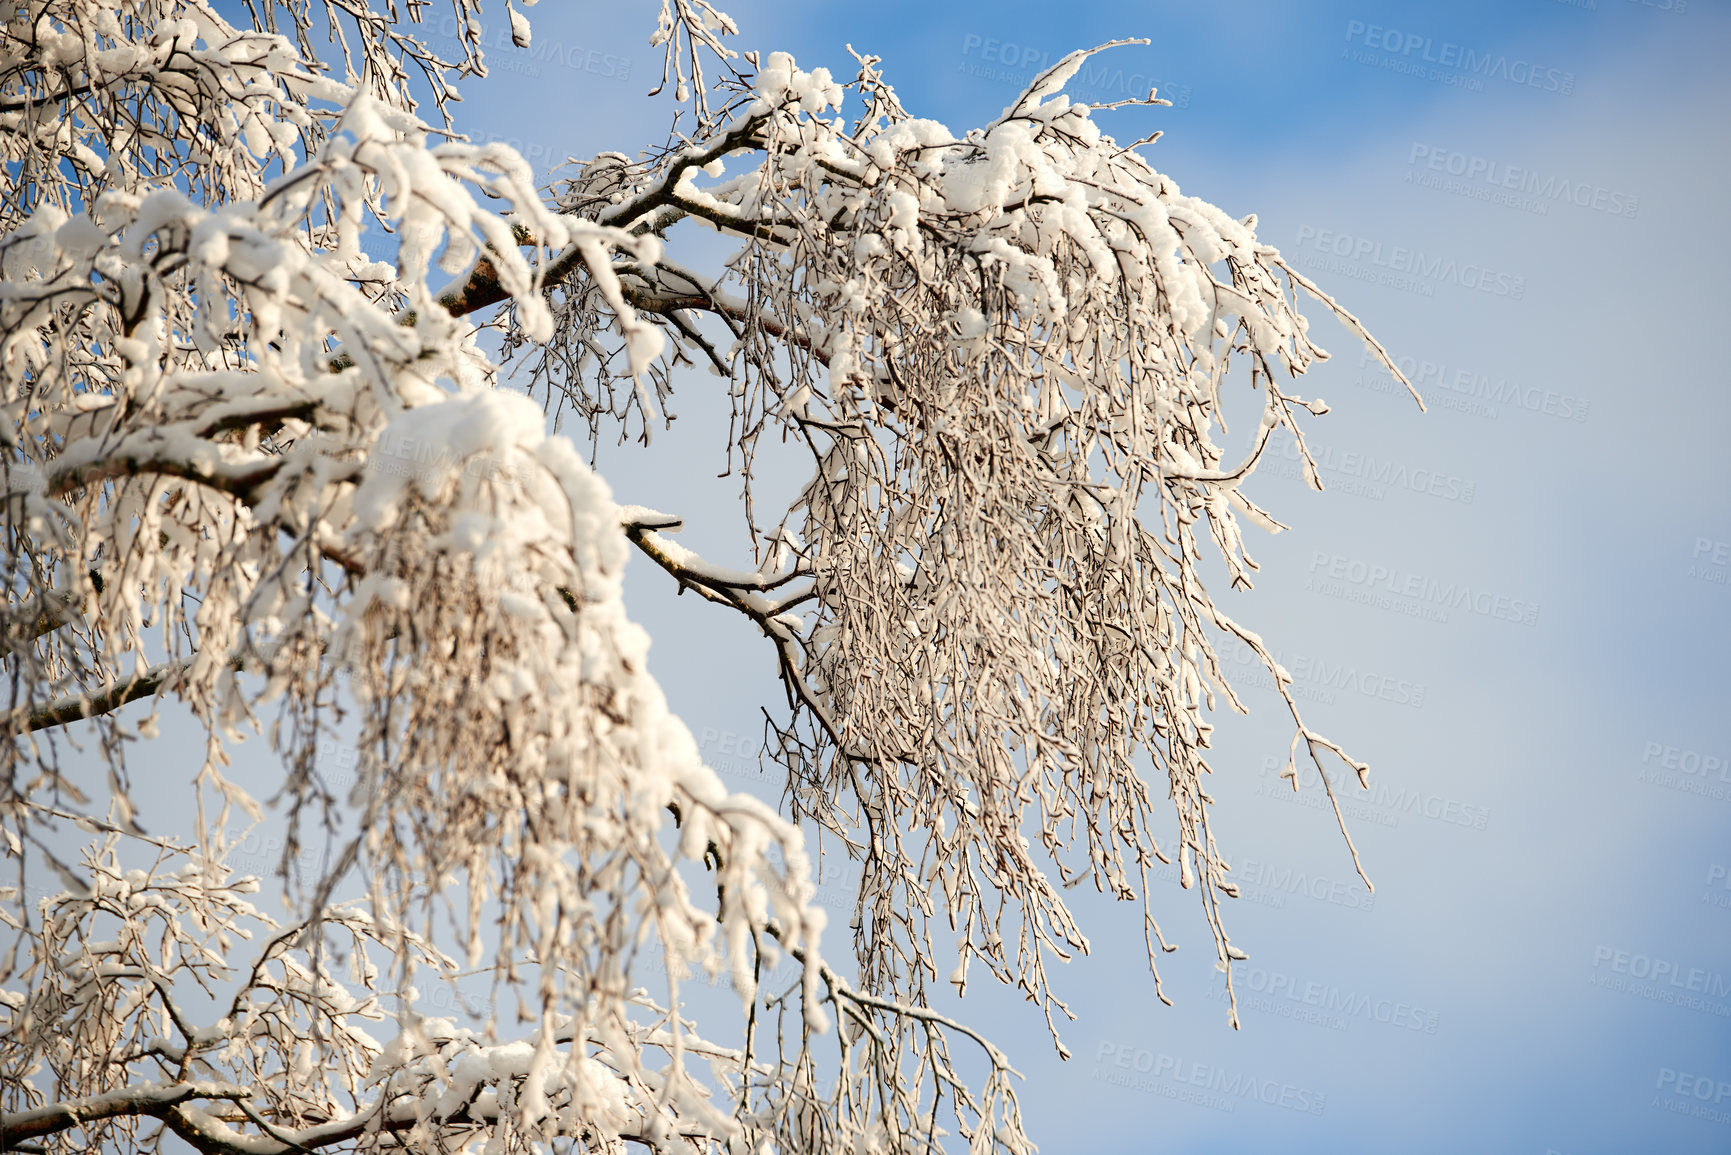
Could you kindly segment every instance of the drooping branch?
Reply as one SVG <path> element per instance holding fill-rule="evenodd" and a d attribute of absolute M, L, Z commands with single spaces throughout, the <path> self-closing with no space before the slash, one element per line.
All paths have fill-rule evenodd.
<path fill-rule="evenodd" d="M 743 148 L 753 148 L 769 113 L 761 112 L 745 116 L 707 145 L 680 150 L 649 187 L 599 213 L 598 222 L 636 232 L 646 230 L 662 232 L 684 214 L 703 217 L 718 227 L 742 235 L 757 235 L 761 226 L 716 211 L 702 201 L 680 194 L 679 187 L 689 173 Z M 455 317 L 505 302 L 510 297 L 491 259 L 479 257 L 464 284 L 443 294 L 438 303 Z M 575 243 L 548 262 L 539 273 L 543 286 L 560 284 L 584 263 L 584 255 Z M 696 308 L 717 311 L 710 302 L 664 306 L 670 308 Z M 520 232 L 517 239 L 523 244 L 535 244 L 533 236 Z M 647 311 L 662 311 L 647 306 Z"/>
<path fill-rule="evenodd" d="M 24 1143 L 89 1123 L 127 1116 L 166 1116 L 178 1105 L 194 1100 L 215 1100 L 238 1101 L 250 1097 L 251 1091 L 238 1085 L 207 1081 L 190 1081 L 161 1086 L 136 1087 L 112 1093 L 53 1103 L 42 1107 L 0 1116 L 0 1151 L 14 1149 Z"/>
<path fill-rule="evenodd" d="M 153 695 L 173 684 L 173 680 L 192 666 L 197 659 L 187 658 L 155 665 L 92 692 L 69 694 L 34 710 L 14 712 L 14 724 L 3 727 L 15 735 L 51 728 L 108 714 L 128 704 Z M 228 670 L 239 671 L 245 667 L 244 657 L 234 657 L 227 664 Z"/>
<path fill-rule="evenodd" d="M 79 465 L 56 469 L 49 477 L 48 496 L 60 496 L 98 481 L 152 474 L 182 478 L 244 499 L 276 476 L 285 463 L 280 457 L 236 463 L 229 463 L 158 452 L 113 454 Z"/>
<path fill-rule="evenodd" d="M 760 594 L 810 572 L 796 564 L 786 574 L 776 577 L 732 571 L 709 565 L 690 551 L 666 539 L 656 529 L 677 528 L 682 521 L 645 511 L 629 516 L 625 522 L 626 536 L 648 557 L 680 583 L 681 587 L 693 589 L 707 600 L 732 607 L 754 622 L 775 645 L 779 672 L 791 704 L 798 703 L 827 725 L 833 741 L 842 737 L 830 722 L 828 709 L 807 684 L 795 632 L 796 622 L 788 617 L 792 608 L 816 596 L 810 587 L 771 602 Z"/>
<path fill-rule="evenodd" d="M 154 694 L 177 673 L 185 669 L 191 662 L 184 660 L 159 665 L 112 684 L 93 693 L 68 695 L 26 714 L 21 723 L 8 727 L 15 734 L 33 732 L 107 714 L 125 705 Z"/>
<path fill-rule="evenodd" d="M 84 922 L 60 909 L 24 931 L 44 983 L 0 1001 L 0 1064 L 71 1096 L 161 1074 L 152 1062 L 217 1074 L 249 1094 L 64 1109 L 55 1119 L 157 1118 L 202 1152 L 284 1155 L 411 1132 L 441 1147 L 494 1140 L 510 1154 L 565 1136 L 600 1150 L 630 1143 L 929 1155 L 939 1144 L 938 1098 L 954 1105 L 972 1151 L 1026 1152 L 1002 1053 L 925 1003 L 943 920 L 956 934 L 958 988 L 971 956 L 1054 1015 L 1044 960 L 1090 949 L 1059 888 L 1090 880 L 1120 898 L 1146 897 L 1151 860 L 1149 758 L 1177 809 L 1182 885 L 1198 883 L 1226 973 L 1244 954 L 1224 939 L 1215 897 L 1236 893 L 1208 825 L 1209 710 L 1237 704 L 1208 638 L 1226 629 L 1198 574 L 1211 537 L 1237 586 L 1254 570 L 1233 516 L 1274 524 L 1240 492 L 1275 427 L 1293 430 L 1304 405 L 1280 380 L 1321 357 L 1283 293 L 1302 283 L 1252 231 L 1176 188 L 1059 94 L 1076 56 L 1041 76 L 1003 118 L 963 137 L 904 113 L 867 58 L 848 87 L 779 54 L 730 83 L 720 117 L 644 166 L 600 156 L 548 206 L 509 149 L 434 140 L 403 105 L 326 88 L 298 126 L 307 162 L 259 192 L 221 131 L 259 105 L 200 96 L 180 137 L 218 159 L 218 183 L 110 199 L 96 222 L 41 215 L 0 244 L 30 267 L 2 320 L 32 356 L 0 364 L 17 450 L 66 503 L 19 496 L 12 577 L 21 586 L 74 576 L 90 626 L 14 658 L 26 707 L 10 715 L 15 738 L 174 690 L 208 730 L 212 777 L 231 728 L 274 701 L 291 805 L 333 804 L 321 763 L 335 705 L 353 736 L 351 830 L 310 895 L 316 911 L 352 866 L 367 872 L 384 970 L 329 976 L 312 932 L 266 944 L 224 1027 L 195 1029 L 167 999 L 180 982 L 227 982 L 234 921 L 210 914 L 235 842 L 207 827 L 187 872 L 94 870 Z M 540 346 L 550 373 L 596 374 L 593 412 L 651 412 L 694 346 L 727 382 L 754 543 L 763 541 L 749 492 L 757 437 L 782 432 L 811 452 L 815 473 L 771 534 L 772 554 L 757 573 L 715 567 L 670 539 L 679 519 L 618 507 L 535 405 L 504 390 L 463 315 L 513 301 L 507 350 Z M 623 536 L 685 588 L 743 615 L 772 642 L 794 717 L 778 734 L 796 822 L 725 788 L 666 710 L 617 584 L 627 555 Z M 524 1071 L 522 1046 L 496 1065 L 475 1033 L 399 1012 L 399 1040 L 346 1031 L 415 977 L 400 929 L 464 877 L 476 899 L 458 940 L 502 960 L 495 974 L 562 1027 L 531 1042 L 535 1067 L 432 1105 L 461 1070 Z M 647 1013 L 628 980 L 636 949 L 657 934 L 666 953 L 753 984 L 744 1052 L 689 1047 L 678 996 Z M 862 861 L 854 923 L 859 992 L 820 962 L 798 820 L 810 818 Z M 1268 400 L 1250 458 L 1234 468 L 1211 438 L 1233 357 Z M 745 243 L 713 280 L 666 259 L 660 243 L 686 217 Z M 752 948 L 779 923 L 805 969 L 794 992 L 759 1001 Z M 165 975 L 131 929 L 156 917 L 175 892 L 190 931 L 163 930 L 192 971 Z M 4 635 L 18 650 L 71 617 L 20 587 Z M 943 1039 L 958 1032 L 986 1046 L 992 1065 L 983 1101 L 962 1086 Z M 837 1093 L 816 1093 L 819 1004 L 839 1012 Z M 358 235 L 386 189 L 401 218 L 399 262 Z M 715 907 L 692 901 L 680 871 L 700 858 L 716 871 Z M 587 1075 L 618 1080 L 608 1121 L 584 1118 Z M 391 22 L 359 0 L 332 0 L 379 45 Z M 431 252 L 472 269 L 443 292 L 426 283 Z M 204 658 L 151 666 L 144 650 L 183 638 Z M 51 696 L 122 667 L 136 655 L 138 672 L 83 695 Z M 244 651 L 262 680 L 228 678 L 219 658 Z M 701 1089 L 680 1064 L 696 1055 L 723 1061 Z M 669 22 L 704 18 L 704 0 L 669 0 Z M 1343 752 L 1296 718 L 1312 757 Z M 754 1035 L 760 1013 L 797 1019 Z M 844 88 L 867 106 L 849 128 Z"/>

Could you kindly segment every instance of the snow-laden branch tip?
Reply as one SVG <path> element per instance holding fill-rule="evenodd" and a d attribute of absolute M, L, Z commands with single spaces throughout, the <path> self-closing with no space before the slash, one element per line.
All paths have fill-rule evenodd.
<path fill-rule="evenodd" d="M 0 175 L 0 528 L 9 601 L 0 618 L 8 695 L 0 770 L 0 935 L 0 1148 L 154 1150 L 168 1131 L 202 1152 L 596 1149 L 1030 1155 L 1008 1057 L 971 1025 L 931 1009 L 931 983 L 965 989 L 976 965 L 1037 1003 L 1063 1055 L 1053 966 L 1093 947 L 1064 892 L 1081 883 L 1140 904 L 1155 996 L 1168 941 L 1150 909 L 1150 867 L 1171 862 L 1200 907 L 1228 988 L 1247 951 L 1228 936 L 1224 902 L 1239 893 L 1211 821 L 1215 709 L 1245 709 L 1218 657 L 1220 640 L 1246 644 L 1269 673 L 1292 723 L 1290 756 L 1369 769 L 1305 721 L 1269 645 L 1214 601 L 1205 555 L 1242 591 L 1259 575 L 1242 527 L 1283 528 L 1250 494 L 1275 430 L 1291 434 L 1310 483 L 1322 486 L 1303 432 L 1327 407 L 1292 384 L 1324 357 L 1296 303 L 1308 293 L 1397 374 L 1364 325 L 1236 220 L 1180 188 L 1063 91 L 1093 49 L 1066 55 L 987 125 L 960 133 L 907 112 L 874 56 L 854 52 L 853 78 L 731 48 L 732 21 L 705 0 L 662 0 L 655 35 L 679 118 L 662 148 L 602 152 L 546 190 L 509 146 L 467 142 L 444 117 L 458 78 L 483 74 L 481 9 L 455 0 L 457 60 L 428 49 L 418 15 L 352 0 L 248 6 L 249 28 L 199 0 L 57 0 L 5 32 L 8 165 Z M 787 773 L 782 809 L 727 787 L 665 700 L 624 602 L 623 568 L 634 555 L 758 629 L 785 692 L 763 751 Z M 730 408 L 718 448 L 744 499 L 738 549 L 681 544 L 682 517 L 620 503 L 548 415 L 646 440 L 698 366 Z M 817 896 L 804 823 L 857 869 L 848 968 Z M 690 1020 L 685 983 L 726 981 L 739 993 L 737 1044 Z M 227 768 L 249 732 L 282 760 L 267 809 Z M 189 723 L 201 739 L 137 774 L 127 754 Z M 757 482 L 791 457 L 810 472 L 773 508 Z M 737 247 L 723 263 L 682 258 L 695 227 Z M 1247 452 L 1221 445 L 1229 410 L 1259 422 Z M 527 16 L 506 3 L 513 43 L 533 42 Z M 506 369 L 523 369 L 532 397 L 499 387 Z M 184 809 L 164 777 L 186 760 Z M 69 756 L 65 729 L 97 737 Z"/>

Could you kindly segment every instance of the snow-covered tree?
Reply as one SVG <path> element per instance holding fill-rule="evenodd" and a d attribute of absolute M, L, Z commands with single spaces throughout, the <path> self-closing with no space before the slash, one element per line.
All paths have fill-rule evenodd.
<path fill-rule="evenodd" d="M 1271 651 L 1213 601 L 1202 574 L 1247 588 L 1255 569 L 1240 527 L 1281 528 L 1243 492 L 1270 435 L 1326 408 L 1286 390 L 1318 358 L 1296 298 L 1312 295 L 1399 373 L 1354 320 L 1239 221 L 1191 197 L 1062 93 L 1087 53 L 1065 57 L 990 124 L 963 134 L 906 113 L 870 55 L 845 79 L 730 47 L 733 24 L 704 0 L 663 0 L 656 32 L 675 128 L 662 147 L 575 163 L 547 190 L 509 147 L 468 143 L 447 114 L 455 80 L 484 74 L 476 0 L 454 0 L 465 57 L 443 60 L 419 34 L 423 5 L 248 0 L 246 28 L 202 0 L 18 0 L 0 38 L 0 456 L 6 589 L 0 811 L 9 875 L 0 891 L 0 1149 L 235 1152 L 656 1149 L 743 1152 L 1027 1151 L 1009 1061 L 987 1039 L 931 1008 L 928 983 L 965 985 L 975 963 L 1041 1006 L 1056 1042 L 1063 1008 L 1049 965 L 1089 948 L 1063 890 L 1081 881 L 1142 906 L 1151 969 L 1167 945 L 1148 908 L 1150 866 L 1175 859 L 1200 900 L 1222 970 L 1241 957 L 1220 914 L 1235 888 L 1209 826 L 1210 712 L 1240 705 L 1216 657 L 1217 640 L 1242 640 L 1263 659 L 1292 714 L 1292 756 L 1363 766 L 1304 723 Z M 646 670 L 647 637 L 624 614 L 620 575 L 634 553 L 758 628 L 788 694 L 766 744 L 786 773 L 786 813 L 722 786 Z M 593 438 L 649 433 L 688 366 L 720 376 L 733 404 L 718 443 L 745 482 L 739 557 L 711 562 L 674 542 L 679 517 L 621 503 L 547 414 L 578 415 Z M 232 865 L 236 824 L 267 815 L 228 761 L 244 734 L 260 734 L 284 768 L 271 802 L 285 835 L 279 905 Z M 804 830 L 832 842 L 861 870 L 850 948 L 825 931 Z M 681 975 L 727 973 L 741 994 L 739 1037 L 707 1038 L 681 1009 Z M 142 828 L 140 758 L 156 780 L 184 764 L 197 810 L 179 831 Z M 772 512 L 750 485 L 759 452 L 810 453 L 811 480 Z M 494 1013 L 437 1016 L 415 997 L 477 967 L 492 976 Z M 1228 390 L 1256 399 L 1260 431 L 1242 460 L 1214 441 Z M 699 224 L 739 243 L 725 265 L 691 269 L 672 255 Z M 346 790 L 317 757 L 337 732 L 359 752 Z M 165 708 L 193 719 L 205 742 L 152 745 Z M 1176 807 L 1178 841 L 1156 844 L 1154 782 Z M 508 365 L 525 369 L 531 396 L 499 387 Z M 519 43 L 531 26 L 506 0 Z"/>

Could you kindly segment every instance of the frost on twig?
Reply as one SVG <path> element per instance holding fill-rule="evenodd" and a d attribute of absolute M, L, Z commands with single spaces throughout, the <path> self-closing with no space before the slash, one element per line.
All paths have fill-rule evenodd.
<path fill-rule="evenodd" d="M 472 4 L 457 0 L 462 62 L 426 52 L 414 21 L 349 0 L 263 7 L 240 29 L 199 0 L 32 0 L 0 44 L 0 526 L 8 603 L 0 613 L 0 824 L 8 873 L 0 904 L 0 1146 L 157 1150 L 171 1134 L 204 1151 L 597 1149 L 872 1152 L 1030 1152 L 1003 1052 L 929 1003 L 939 973 L 962 989 L 975 962 L 1040 1005 L 1055 1037 L 1063 1008 L 1048 966 L 1089 946 L 1062 893 L 1079 882 L 1142 904 L 1150 966 L 1167 946 L 1149 906 L 1148 867 L 1172 859 L 1201 898 L 1227 984 L 1234 959 L 1219 900 L 1236 892 L 1209 823 L 1211 711 L 1238 704 L 1214 648 L 1236 637 L 1262 657 L 1292 712 L 1293 751 L 1365 768 L 1303 721 L 1271 652 L 1203 587 L 1205 550 L 1246 590 L 1256 571 L 1240 526 L 1280 527 L 1243 492 L 1274 429 L 1304 443 L 1294 379 L 1322 357 L 1295 305 L 1302 288 L 1382 354 L 1354 318 L 1234 221 L 1114 142 L 1062 90 L 1087 54 L 1067 56 L 990 124 L 962 135 L 909 115 L 867 54 L 851 81 L 725 47 L 733 24 L 702 0 L 664 0 L 656 36 L 680 114 L 659 151 L 600 154 L 545 196 L 516 152 L 451 138 L 416 112 L 417 92 L 443 112 L 453 76 L 482 71 Z M 647 672 L 647 638 L 624 614 L 621 572 L 633 547 L 687 590 L 749 618 L 770 642 L 790 711 L 769 736 L 788 773 L 790 815 L 723 787 Z M 728 464 L 740 474 L 756 569 L 716 564 L 674 541 L 680 518 L 622 505 L 532 401 L 506 391 L 469 315 L 501 305 L 504 348 L 552 409 L 648 437 L 683 367 L 706 367 L 729 395 Z M 126 746 L 157 737 L 159 698 L 178 701 L 202 733 L 186 767 L 196 804 L 180 830 L 150 833 Z M 237 839 L 265 808 L 228 770 L 231 748 L 251 732 L 280 755 L 281 910 L 256 908 Z M 852 922 L 858 979 L 825 961 L 802 820 L 862 864 Z M 697 978 L 738 989 L 742 1038 L 724 1045 L 688 1017 L 681 985 Z M 760 453 L 783 441 L 810 459 L 810 478 L 770 516 L 755 483 Z M 720 269 L 674 260 L 684 221 L 737 240 Z M 1214 439 L 1235 393 L 1259 423 L 1251 451 L 1235 460 Z M 486 982 L 485 1007 L 446 1016 L 427 995 Z M 347 782 L 330 779 L 319 751 L 339 731 L 354 748 Z M 96 759 L 68 758 L 69 724 L 89 719 Z M 1176 810 L 1176 844 L 1154 839 L 1158 791 Z"/>
<path fill-rule="evenodd" d="M 204 7 L 127 8 L 119 25 L 92 4 L 43 13 L 24 47 L 23 75 L 82 44 L 88 68 L 52 74 L 72 88 L 21 93 L 113 127 L 123 113 L 80 106 L 90 91 L 141 118 L 171 91 L 188 136 L 152 138 L 198 178 L 132 170 L 117 147 L 97 184 L 64 183 L 52 196 L 9 169 L 17 213 L 0 235 L 0 385 L 4 406 L 8 688 L 0 750 L 0 826 L 20 877 L 0 897 L 14 939 L 0 958 L 0 1113 L 60 1150 L 101 1143 L 155 1146 L 162 1125 L 205 1150 L 378 1145 L 407 1126 L 444 1142 L 499 1135 L 513 1151 L 567 1133 L 615 1145 L 629 1135 L 742 1133 L 678 1075 L 698 1036 L 672 1012 L 643 1011 L 631 969 L 650 946 L 680 966 L 748 976 L 769 920 L 811 963 L 795 1012 L 822 1031 L 819 932 L 799 832 L 765 805 L 725 791 L 646 673 L 646 637 L 624 617 L 620 583 L 628 546 L 610 492 L 527 400 L 493 389 L 497 371 L 439 295 L 482 263 L 530 333 L 550 335 L 538 281 L 559 257 L 589 265 L 637 362 L 656 356 L 659 333 L 632 321 L 608 261 L 657 258 L 656 242 L 544 206 L 523 160 L 507 147 L 444 140 L 390 93 L 322 80 L 283 36 L 231 29 Z M 495 1103 L 449 1111 L 424 1101 L 457 1060 L 412 1010 L 373 1001 L 455 970 L 432 946 L 436 916 L 454 902 L 457 954 L 497 959 L 493 977 L 541 1026 L 529 1043 L 498 1043 Z M 226 773 L 229 746 L 260 729 L 284 759 L 285 862 L 319 839 L 337 839 L 332 856 L 284 897 L 300 918 L 267 945 L 251 939 L 265 915 L 209 894 L 229 884 L 237 819 L 259 819 L 261 804 Z M 143 838 L 124 743 L 155 735 L 154 715 L 133 728 L 112 711 L 152 694 L 176 697 L 206 733 L 184 845 Z M 110 776 L 91 784 L 63 763 L 58 727 L 93 717 Z M 335 791 L 318 771 L 317 750 L 341 724 L 359 733 L 351 788 Z M 109 842 L 70 865 L 53 850 L 68 813 Z M 169 880 L 115 856 L 139 845 L 186 858 Z M 248 1003 L 268 972 L 297 991 L 294 1015 Z M 389 225 L 399 243 L 386 257 L 361 251 L 368 222 Z M 707 860 L 717 877 L 692 891 L 682 870 Z M 220 133 L 262 115 L 275 136 Z M 339 958 L 360 969 L 345 979 L 324 973 Z M 211 80 L 194 94 L 174 69 Z M 36 898 L 56 874 L 67 889 Z M 320 130 L 290 139 L 284 123 Z"/>
<path fill-rule="evenodd" d="M 951 982 L 961 989 L 974 962 L 1059 1013 L 1046 965 L 1089 947 L 1062 894 L 1079 881 L 1143 905 L 1150 967 L 1167 944 L 1149 906 L 1148 868 L 1177 859 L 1183 885 L 1199 890 L 1222 970 L 1244 954 L 1229 941 L 1218 900 L 1237 893 L 1209 822 L 1211 710 L 1242 707 L 1217 659 L 1221 639 L 1245 642 L 1270 670 L 1306 756 L 1365 768 L 1306 724 L 1268 647 L 1217 603 L 1201 578 L 1204 549 L 1218 557 L 1231 587 L 1249 590 L 1257 569 L 1241 528 L 1282 529 L 1244 490 L 1276 428 L 1295 438 L 1310 485 L 1321 488 L 1298 415 L 1327 411 L 1293 382 L 1323 357 L 1295 303 L 1300 288 L 1319 299 L 1398 374 L 1360 324 L 1255 237 L 1254 218 L 1234 220 L 1114 142 L 1061 90 L 1088 54 L 1073 53 L 1037 79 L 995 122 L 964 134 L 907 114 L 868 55 L 850 85 L 772 54 L 727 122 L 645 167 L 599 157 L 566 187 L 570 210 L 642 235 L 663 235 L 684 217 L 744 240 L 722 277 L 704 277 L 669 260 L 615 264 L 637 313 L 664 326 L 672 364 L 713 362 L 733 398 L 729 456 L 742 469 L 753 538 L 801 578 L 770 600 L 662 548 L 652 531 L 633 539 L 682 582 L 753 617 L 774 644 L 793 719 L 773 731 L 770 752 L 786 765 L 795 812 L 838 837 L 865 870 L 853 926 L 867 990 L 922 993 L 955 930 Z M 574 405 L 595 431 L 606 414 L 624 421 L 603 336 L 610 317 L 581 277 L 547 291 L 558 325 L 531 368 L 554 406 Z M 753 459 L 768 432 L 806 449 L 814 472 L 784 516 L 762 520 L 752 498 Z M 1217 441 L 1233 389 L 1254 397 L 1252 448 L 1234 457 Z M 1175 844 L 1157 844 L 1148 758 L 1179 820 Z"/>

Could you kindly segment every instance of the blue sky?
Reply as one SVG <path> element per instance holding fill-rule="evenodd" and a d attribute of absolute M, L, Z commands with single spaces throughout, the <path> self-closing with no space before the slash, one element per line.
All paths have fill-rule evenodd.
<path fill-rule="evenodd" d="M 1731 1143 L 1731 914 L 1731 784 L 1701 766 L 1731 753 L 1726 653 L 1731 587 L 1713 552 L 1731 537 L 1724 360 L 1708 352 L 1722 302 L 1728 24 L 1723 10 L 1600 0 L 1595 8 L 1528 0 L 1510 4 L 729 4 L 745 42 L 844 71 L 846 43 L 881 56 L 908 109 L 960 131 L 990 119 L 1015 96 L 1022 59 L 1131 35 L 1154 40 L 1102 58 L 1115 71 L 1157 78 L 1176 108 L 1101 115 L 1120 140 L 1164 129 L 1148 156 L 1189 192 L 1260 219 L 1260 235 L 1299 259 L 1398 355 L 1431 366 L 1426 415 L 1365 366 L 1344 331 L 1316 322 L 1336 355 L 1311 386 L 1334 406 L 1311 435 L 1335 454 L 1321 496 L 1273 470 L 1252 492 L 1294 528 L 1253 545 L 1266 577 L 1232 606 L 1309 672 L 1310 719 L 1372 762 L 1378 789 L 1350 818 L 1377 893 L 1367 904 L 1329 817 L 1274 793 L 1262 760 L 1285 750 L 1272 694 L 1251 688 L 1252 718 L 1224 722 L 1216 822 L 1239 870 L 1264 884 L 1229 914 L 1250 956 L 1242 1031 L 1228 1029 L 1200 911 L 1170 882 L 1157 895 L 1162 925 L 1182 948 L 1162 965 L 1170 1009 L 1153 999 L 1133 910 L 1082 900 L 1095 951 L 1057 980 L 1079 1018 L 1064 1034 L 1076 1057 L 1058 1062 L 1031 1006 L 976 986 L 960 1010 L 1011 1047 L 1028 1079 L 1025 1109 L 1046 1152 L 1722 1152 Z M 634 60 L 632 83 L 568 71 L 471 84 L 465 114 L 555 155 L 641 147 L 658 122 L 640 97 L 651 61 L 637 12 L 590 16 L 537 7 L 536 37 L 607 48 Z M 656 638 L 655 671 L 716 764 L 772 797 L 737 750 L 774 696 L 768 657 L 747 630 L 637 572 L 630 607 Z M 740 550 L 700 379 L 677 401 L 682 420 L 650 450 L 601 454 L 621 498 L 693 515 L 692 544 L 727 559 Z M 1399 595 L 1400 589 L 1471 589 L 1453 608 Z M 1422 253 L 1434 276 L 1402 274 L 1394 250 Z M 1439 66 L 1470 51 L 1486 72 Z M 1252 1084 L 1271 1104 L 1218 1091 Z"/>
<path fill-rule="evenodd" d="M 1299 673 L 1309 720 L 1372 763 L 1375 788 L 1348 816 L 1377 893 L 1364 893 L 1330 816 L 1274 791 L 1263 761 L 1286 749 L 1273 695 L 1250 685 L 1251 718 L 1222 721 L 1215 822 L 1223 845 L 1251 886 L 1227 917 L 1252 959 L 1240 974 L 1244 1029 L 1229 1030 L 1200 909 L 1170 881 L 1156 896 L 1163 928 L 1182 948 L 1161 967 L 1172 1008 L 1153 998 L 1134 910 L 1078 897 L 1094 950 L 1055 979 L 1078 1017 L 1064 1032 L 1075 1058 L 1059 1062 L 1032 1007 L 977 985 L 957 1011 L 1009 1049 L 1028 1078 L 1023 1108 L 1045 1152 L 1722 1152 L 1731 1149 L 1731 521 L 1726 358 L 1711 351 L 1722 323 L 1731 19 L 1703 0 L 1515 0 L 1500 4 L 799 4 L 726 4 L 746 44 L 847 71 L 845 44 L 880 55 L 908 110 L 963 130 L 988 121 L 1017 95 L 1023 61 L 1127 35 L 1154 41 L 1103 57 L 1104 78 L 1156 77 L 1175 108 L 1100 115 L 1120 140 L 1165 130 L 1147 155 L 1187 191 L 1245 215 L 1425 376 L 1428 415 L 1360 361 L 1355 341 L 1311 311 L 1332 359 L 1310 387 L 1334 406 L 1310 431 L 1328 457 L 1325 494 L 1310 493 L 1273 463 L 1249 490 L 1293 530 L 1250 543 L 1264 570 L 1257 590 L 1228 601 Z M 492 77 L 466 85 L 457 127 L 518 144 L 534 163 L 652 145 L 665 127 L 666 105 L 650 101 L 652 8 L 546 5 L 534 7 L 535 48 L 497 53 Z M 779 694 L 761 638 L 637 564 L 628 605 L 655 637 L 654 671 L 710 758 L 738 786 L 778 795 L 756 772 L 753 740 Z M 603 448 L 599 462 L 620 498 L 689 516 L 688 543 L 724 565 L 746 561 L 709 378 L 692 376 L 675 397 L 680 421 L 648 450 Z"/>

